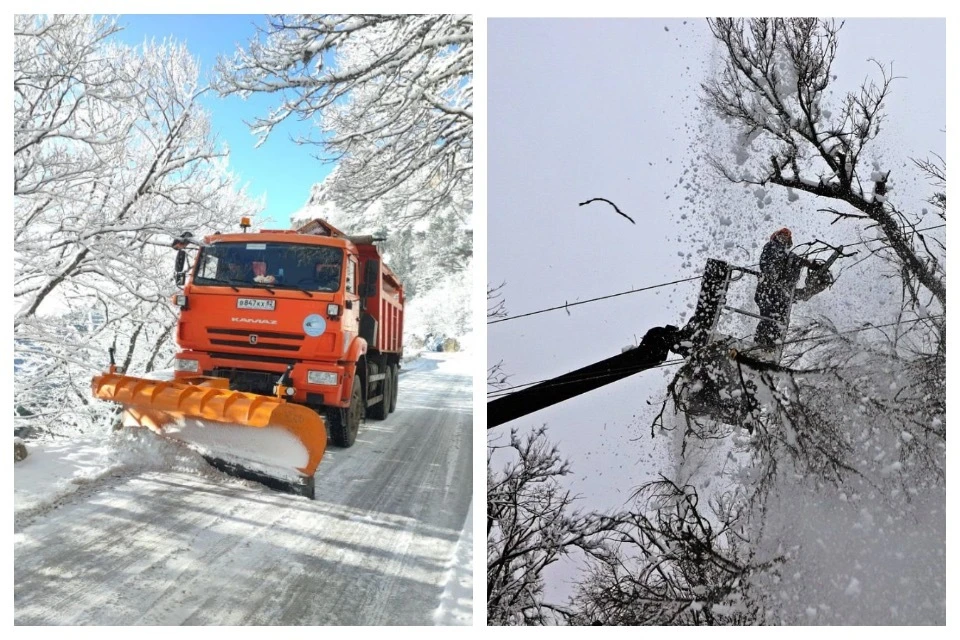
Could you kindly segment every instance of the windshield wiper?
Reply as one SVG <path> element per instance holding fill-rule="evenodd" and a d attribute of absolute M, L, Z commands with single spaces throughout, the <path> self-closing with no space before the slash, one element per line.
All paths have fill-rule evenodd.
<path fill-rule="evenodd" d="M 225 282 L 239 284 L 243 286 L 254 288 L 263 288 L 267 290 L 271 295 L 275 295 L 275 293 L 266 283 L 262 283 L 254 281 L 238 280 L 234 279 L 230 279 Z M 239 291 L 238 289 L 234 289 L 235 291 Z"/>
<path fill-rule="evenodd" d="M 202 278 L 203 282 L 196 283 L 201 285 L 208 284 L 225 284 L 238 293 L 241 291 L 234 285 L 238 285 L 248 287 L 255 287 L 260 283 L 253 283 L 248 281 L 230 278 Z"/>
<path fill-rule="evenodd" d="M 309 297 L 314 297 L 313 294 L 306 290 L 301 288 L 296 285 L 289 285 L 281 284 L 279 285 L 274 285 L 275 287 L 285 289 L 293 289 L 305 294 Z"/>
<path fill-rule="evenodd" d="M 204 282 L 196 283 L 201 285 L 206 284 L 225 284 L 227 285 L 236 292 L 241 291 L 236 287 L 234 285 L 234 283 L 240 284 L 244 284 L 243 282 L 231 279 L 203 278 Z"/>
<path fill-rule="evenodd" d="M 272 295 L 276 295 L 274 289 L 291 289 L 296 290 L 310 297 L 314 297 L 312 293 L 295 285 L 274 284 L 270 286 L 265 283 L 254 282 L 229 278 L 218 279 L 216 278 L 202 278 L 202 282 L 198 282 L 199 285 L 208 284 L 225 284 L 238 293 L 240 290 L 235 285 L 239 285 L 247 287 L 266 289 Z"/>

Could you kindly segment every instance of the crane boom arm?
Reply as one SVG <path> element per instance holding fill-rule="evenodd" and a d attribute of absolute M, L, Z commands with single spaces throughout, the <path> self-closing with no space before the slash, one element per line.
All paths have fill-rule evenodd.
<path fill-rule="evenodd" d="M 675 347 L 679 334 L 677 327 L 670 325 L 664 327 L 656 327 L 648 331 L 638 347 L 606 359 L 516 392 L 496 399 L 487 404 L 487 421 L 488 429 L 501 425 L 552 405 L 659 365 L 666 359 L 670 350 Z"/>

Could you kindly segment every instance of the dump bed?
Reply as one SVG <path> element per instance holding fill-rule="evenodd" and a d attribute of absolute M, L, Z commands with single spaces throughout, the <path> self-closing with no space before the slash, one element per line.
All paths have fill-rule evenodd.
<path fill-rule="evenodd" d="M 361 272 L 365 277 L 368 272 L 367 262 L 375 259 L 378 263 L 377 285 L 372 295 L 368 298 L 366 310 L 377 322 L 377 334 L 376 345 L 369 345 L 381 352 L 401 354 L 402 349 L 404 290 L 399 278 L 384 264 L 374 244 L 358 244 L 357 248 L 360 254 Z"/>

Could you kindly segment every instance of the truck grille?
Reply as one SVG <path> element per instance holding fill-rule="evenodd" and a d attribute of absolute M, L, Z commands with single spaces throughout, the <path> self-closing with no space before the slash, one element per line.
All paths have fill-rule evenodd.
<path fill-rule="evenodd" d="M 216 345 L 258 350 L 295 352 L 299 350 L 305 337 L 303 334 L 287 333 L 268 331 L 261 331 L 254 329 L 241 329 L 207 328 L 208 336 L 243 336 L 241 340 L 209 337 L 210 343 Z M 257 343 L 251 343 L 249 338 L 252 334 L 257 337 Z M 274 342 L 280 339 L 287 342 Z"/>
<path fill-rule="evenodd" d="M 269 356 L 231 353 L 217 352 L 210 352 L 209 354 L 212 358 L 220 360 L 238 360 L 248 362 L 259 362 L 286 365 L 299 363 L 299 359 L 293 359 Z"/>
<path fill-rule="evenodd" d="M 210 343 L 214 345 L 231 346 L 252 349 L 263 349 L 289 351 L 298 351 L 301 345 L 292 345 L 272 343 L 265 343 L 258 340 L 254 345 L 248 341 L 238 341 L 211 339 Z"/>
<path fill-rule="evenodd" d="M 304 334 L 288 333 L 240 329 L 207 328 L 208 334 L 247 336 L 254 334 L 263 338 L 268 338 L 303 341 L 305 337 Z"/>

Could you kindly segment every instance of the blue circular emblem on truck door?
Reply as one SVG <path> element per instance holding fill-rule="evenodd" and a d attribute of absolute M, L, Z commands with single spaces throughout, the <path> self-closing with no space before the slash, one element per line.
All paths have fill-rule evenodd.
<path fill-rule="evenodd" d="M 303 329 L 306 334 L 311 337 L 316 337 L 322 335 L 325 330 L 326 323 L 323 317 L 318 314 L 310 314 L 304 320 L 303 325 Z"/>

